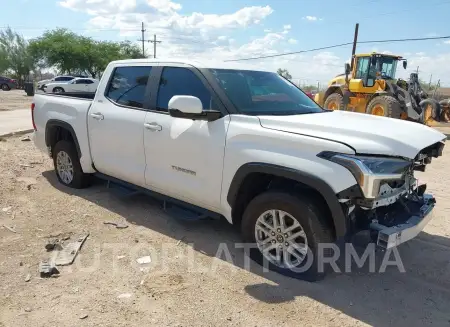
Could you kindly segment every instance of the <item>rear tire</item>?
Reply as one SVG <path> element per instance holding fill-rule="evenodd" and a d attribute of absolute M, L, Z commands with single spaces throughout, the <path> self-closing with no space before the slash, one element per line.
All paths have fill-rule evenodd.
<path fill-rule="evenodd" d="M 72 188 L 81 189 L 89 186 L 91 179 L 89 174 L 83 173 L 75 145 L 71 142 L 63 140 L 56 143 L 52 151 L 55 172 L 59 182 L 64 185 Z"/>
<path fill-rule="evenodd" d="M 333 110 L 344 110 L 344 100 L 342 95 L 338 93 L 333 93 L 327 97 L 324 103 L 324 109 Z"/>
<path fill-rule="evenodd" d="M 377 96 L 371 100 L 367 106 L 366 113 L 369 114 L 387 117 L 401 119 L 403 112 L 399 101 L 395 98 L 391 96 Z"/>
<path fill-rule="evenodd" d="M 334 230 L 327 219 L 327 212 L 319 202 L 312 198 L 280 191 L 267 191 L 253 199 L 248 205 L 244 212 L 241 227 L 241 231 L 244 242 L 257 245 L 250 248 L 250 257 L 259 264 L 287 276 L 310 281 L 315 281 L 323 278 L 325 274 L 318 263 L 319 243 L 332 243 L 334 239 Z M 302 262 L 297 255 L 306 249 L 307 252 Z M 275 225 L 273 229 L 269 228 L 274 223 L 274 214 L 280 223 Z M 261 231 L 260 226 L 266 227 L 267 233 Z M 289 231 L 289 227 L 299 224 L 296 228 Z M 277 254 L 279 254 L 280 258 L 277 265 Z M 300 236 L 302 229 L 305 237 Z M 261 218 L 267 224 L 267 225 L 261 222 Z M 296 253 L 297 258 L 290 252 Z M 266 249 L 263 255 L 262 248 Z M 289 237 L 295 237 L 291 241 Z"/>
<path fill-rule="evenodd" d="M 2 84 L 1 87 L 2 90 L 5 91 L 9 91 L 12 89 L 6 84 Z"/>

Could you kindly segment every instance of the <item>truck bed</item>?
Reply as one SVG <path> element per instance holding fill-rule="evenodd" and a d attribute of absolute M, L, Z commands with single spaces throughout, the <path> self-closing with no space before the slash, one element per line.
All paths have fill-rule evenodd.
<path fill-rule="evenodd" d="M 35 107 L 33 113 L 36 129 L 35 133 L 37 138 L 41 141 L 40 148 L 45 151 L 47 146 L 44 142 L 46 138 L 46 130 L 49 125 L 64 123 L 66 128 L 73 132 L 74 137 L 76 137 L 79 145 L 82 156 L 80 161 L 85 171 L 90 173 L 91 162 L 89 154 L 88 134 L 87 125 L 87 117 L 89 109 L 93 101 L 93 94 L 79 93 L 48 94 L 36 93 L 33 100 Z"/>

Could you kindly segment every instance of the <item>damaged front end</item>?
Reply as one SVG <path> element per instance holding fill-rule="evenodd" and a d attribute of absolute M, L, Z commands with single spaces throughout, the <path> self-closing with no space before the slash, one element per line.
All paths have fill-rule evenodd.
<path fill-rule="evenodd" d="M 432 157 L 436 158 L 442 155 L 444 142 L 438 142 L 420 151 L 414 159 L 397 158 L 366 155 L 348 155 L 326 152 L 319 154 L 319 157 L 332 161 L 345 167 L 352 173 L 358 183 L 353 188 L 342 191 L 337 195 L 347 218 L 348 234 L 352 235 L 361 230 L 370 230 L 372 236 L 379 247 L 386 249 L 392 248 L 413 238 L 422 230 L 432 217 L 431 214 L 436 202 L 433 196 L 426 193 L 426 184 L 420 185 L 414 175 L 414 171 L 424 171 L 427 164 L 431 163 Z"/>

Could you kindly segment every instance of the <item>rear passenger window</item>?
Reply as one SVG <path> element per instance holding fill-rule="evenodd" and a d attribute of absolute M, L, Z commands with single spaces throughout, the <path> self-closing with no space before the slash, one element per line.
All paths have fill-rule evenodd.
<path fill-rule="evenodd" d="M 208 90 L 202 82 L 191 70 L 185 68 L 167 67 L 163 69 L 163 71 L 159 86 L 157 102 L 157 111 L 168 111 L 168 104 L 171 98 L 176 95 L 189 95 L 197 97 L 201 100 L 204 110 L 213 109 L 213 98 Z"/>
<path fill-rule="evenodd" d="M 118 104 L 139 108 L 143 108 L 144 99 L 148 80 L 151 72 L 151 67 L 147 66 L 134 66 L 132 67 L 119 67 L 115 69 L 106 93 L 105 96 Z"/>

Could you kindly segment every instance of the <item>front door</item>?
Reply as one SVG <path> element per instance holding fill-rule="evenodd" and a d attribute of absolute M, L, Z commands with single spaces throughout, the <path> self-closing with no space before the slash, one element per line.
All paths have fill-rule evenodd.
<path fill-rule="evenodd" d="M 146 100 L 149 96 L 147 85 L 151 70 L 151 66 L 125 66 L 115 68 L 112 77 L 107 85 L 105 94 L 98 94 L 88 113 L 88 125 L 91 153 L 95 167 L 100 172 L 126 181 L 137 185 L 144 186 L 145 159 L 143 139 L 146 110 Z"/>
<path fill-rule="evenodd" d="M 178 199 L 186 201 L 211 210 L 219 208 L 220 204 L 221 185 L 226 134 L 230 118 L 226 115 L 215 121 L 209 122 L 205 121 L 170 117 L 168 113 L 168 102 L 174 95 L 189 95 L 198 97 L 202 102 L 204 110 L 212 109 L 219 110 L 216 97 L 202 76 L 193 67 L 163 67 L 156 100 L 145 118 L 144 143 L 147 164 L 145 174 L 145 180 L 149 188 Z"/>

